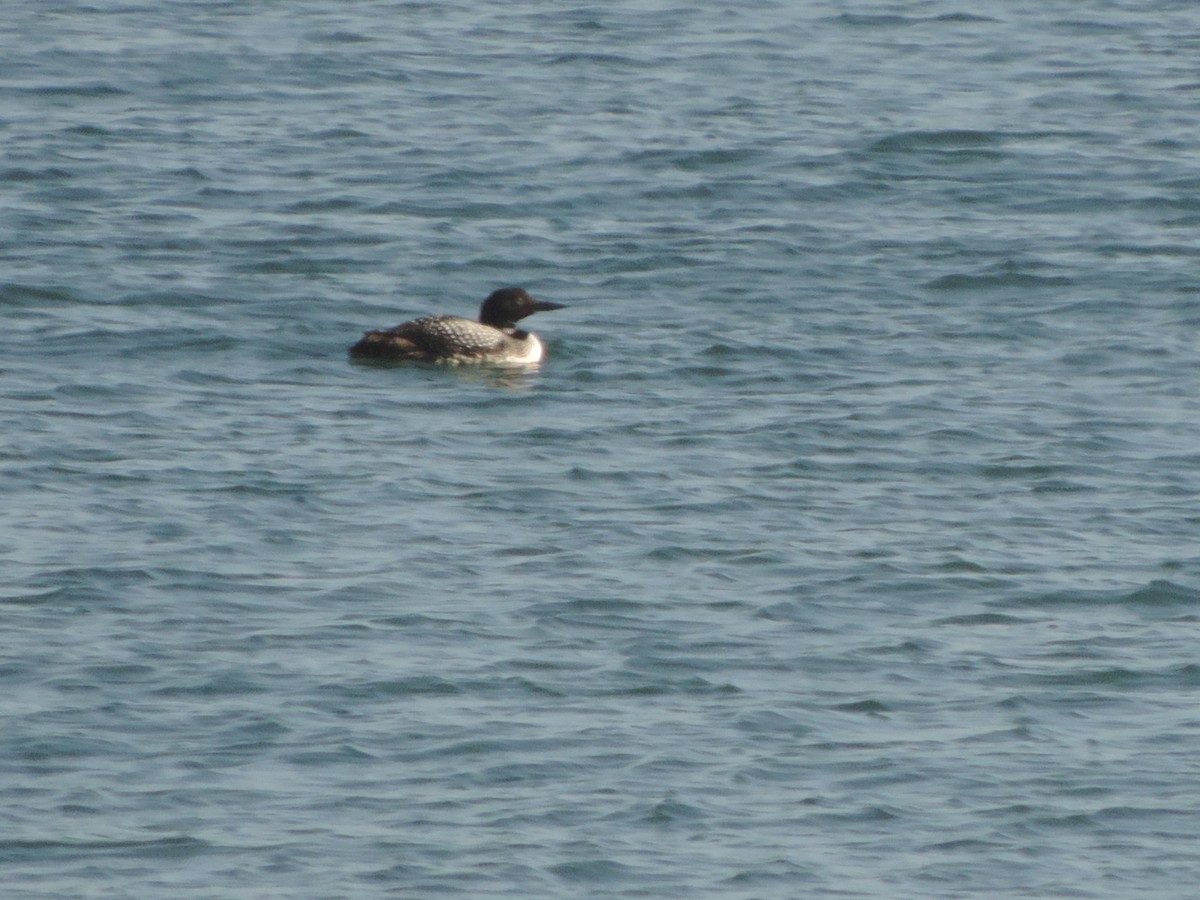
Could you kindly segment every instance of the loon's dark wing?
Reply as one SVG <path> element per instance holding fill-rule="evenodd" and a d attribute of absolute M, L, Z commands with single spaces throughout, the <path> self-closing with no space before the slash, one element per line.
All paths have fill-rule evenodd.
<path fill-rule="evenodd" d="M 351 356 L 367 358 L 431 360 L 480 357 L 498 351 L 504 346 L 505 335 L 496 329 L 465 318 L 454 316 L 429 316 L 404 323 L 391 329 L 366 332 L 359 342 L 349 349 Z"/>

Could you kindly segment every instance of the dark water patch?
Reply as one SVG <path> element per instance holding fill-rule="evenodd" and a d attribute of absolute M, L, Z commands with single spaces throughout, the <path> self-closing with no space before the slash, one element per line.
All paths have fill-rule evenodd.
<path fill-rule="evenodd" d="M 1156 581 L 1127 595 L 1122 602 L 1135 606 L 1142 607 L 1180 606 L 1189 607 L 1200 604 L 1200 590 L 1163 580 Z"/>
<path fill-rule="evenodd" d="M 830 709 L 839 712 L 859 713 L 871 715 L 882 715 L 891 711 L 887 705 L 880 701 L 873 699 L 868 699 L 864 700 L 856 701 L 831 706 Z"/>
<path fill-rule="evenodd" d="M 1193 259 L 1200 255 L 1200 248 L 1183 244 L 1170 244 L 1142 245 L 1122 243 L 1101 245 L 1096 248 L 1096 252 L 1112 257 L 1126 256 L 1155 258 L 1156 257 Z"/>
<path fill-rule="evenodd" d="M 177 356 L 193 352 L 204 354 L 217 354 L 236 349 L 242 345 L 242 340 L 231 335 L 199 330 L 194 328 L 180 328 L 164 330 L 152 330 L 136 333 L 125 333 L 121 335 L 122 342 L 130 353 L 155 354 L 165 353 Z"/>
<path fill-rule="evenodd" d="M 1095 487 L 1078 482 L 1061 479 L 1047 479 L 1032 486 L 1031 491 L 1035 493 L 1062 494 L 1081 493 L 1095 491 Z"/>
<path fill-rule="evenodd" d="M 208 210 L 210 215 L 213 208 L 247 208 L 261 202 L 262 192 L 256 189 L 239 189 L 210 185 L 205 185 L 195 192 L 195 198 L 176 200 L 176 206 Z"/>
<path fill-rule="evenodd" d="M 504 668 L 538 673 L 549 676 L 557 674 L 573 674 L 590 670 L 594 668 L 594 664 L 586 661 L 563 658 L 547 658 L 532 660 L 512 660 L 506 663 Z M 540 685 L 528 681 L 515 683 L 522 690 L 530 690 L 548 695 L 558 695 L 558 691 L 551 691 Z"/>
<path fill-rule="evenodd" d="M 1193 213 L 1200 210 L 1200 196 L 1174 196 L 1162 194 L 1144 197 L 1140 197 L 1130 202 L 1137 208 L 1152 212 L 1188 212 Z M 1184 248 L 1191 251 L 1190 256 L 1195 256 L 1199 251 L 1193 247 Z"/>
<path fill-rule="evenodd" d="M 715 168 L 753 162 L 762 158 L 762 152 L 754 148 L 740 147 L 718 148 L 695 151 L 647 151 L 636 155 L 633 161 L 640 164 L 653 163 L 684 171 L 705 171 Z"/>
<path fill-rule="evenodd" d="M 938 626 L 963 626 L 967 627 L 1021 625 L 1030 624 L 1031 620 L 1003 614 L 993 613 L 981 613 L 977 614 L 954 616 L 936 620 L 931 624 Z"/>
<path fill-rule="evenodd" d="M 160 696 L 173 698 L 204 697 L 214 698 L 219 697 L 248 696 L 261 693 L 269 689 L 266 684 L 249 679 L 242 671 L 228 670 L 188 683 L 166 685 L 156 689 L 153 693 Z"/>
<path fill-rule="evenodd" d="M 658 186 L 641 191 L 638 195 L 638 199 L 659 203 L 664 202 L 714 201 L 721 191 L 721 187 L 706 180 L 682 185 Z M 678 253 L 670 255 L 665 261 L 659 253 L 643 257 L 641 267 L 622 267 L 616 271 L 629 272 L 646 271 L 652 269 L 661 270 L 663 261 L 667 263 L 666 268 L 680 268 L 700 262 L 698 257 Z M 658 264 L 652 266 L 651 261 Z"/>
<path fill-rule="evenodd" d="M 1048 657 L 1056 659 L 1069 660 L 1103 660 L 1120 649 L 1121 641 L 1114 639 L 1097 638 L 1093 636 L 1086 639 L 1076 640 L 1060 640 L 1047 643 Z"/>
<path fill-rule="evenodd" d="M 182 288 L 170 290 L 145 290 L 124 293 L 114 298 L 114 302 L 123 307 L 146 307 L 154 309 L 175 309 L 200 310 L 225 306 L 238 301 L 227 296 L 191 289 Z M 181 329 L 156 327 L 152 329 L 148 328 L 143 332 L 160 336 L 170 336 L 187 330 Z"/>
<path fill-rule="evenodd" d="M 195 166 L 185 166 L 169 170 L 168 174 L 174 177 L 180 178 L 195 182 L 208 182 L 214 179 L 201 169 Z"/>
<path fill-rule="evenodd" d="M 700 807 L 687 804 L 673 798 L 669 798 L 656 803 L 640 817 L 640 821 L 653 826 L 666 826 L 703 821 L 708 817 Z"/>
<path fill-rule="evenodd" d="M 648 550 L 645 555 L 649 559 L 662 562 L 689 560 L 700 560 L 705 561 L 720 560 L 737 565 L 770 565 L 785 561 L 786 557 L 773 549 L 765 548 L 724 548 L 712 546 L 694 547 L 678 545 L 661 545 Z M 724 503 L 721 508 L 727 508 Z"/>
<path fill-rule="evenodd" d="M 998 24 L 1002 21 L 988 16 L 966 13 L 957 13 L 951 13 L 941 14 L 930 18 L 928 21 L 950 23 L 975 23 Z"/>
<path fill-rule="evenodd" d="M 729 696 L 743 694 L 742 690 L 732 683 L 717 683 L 698 676 L 682 678 L 670 678 L 659 672 L 648 672 L 642 675 L 624 675 L 613 684 L 600 686 L 588 692 L 599 696 L 612 697 L 653 697 L 677 695 L 692 696 Z"/>
<path fill-rule="evenodd" d="M 74 84 L 42 85 L 15 89 L 20 92 L 48 98 L 80 98 L 84 99 L 123 96 L 129 94 L 127 90 L 105 83 L 78 83 Z"/>
<path fill-rule="evenodd" d="M 532 757 L 563 745 L 546 738 L 477 737 L 464 740 L 423 740 L 419 746 L 404 752 L 409 760 L 428 758 L 452 761 L 455 765 L 471 764 L 478 760 L 489 762 L 499 759 L 512 758 L 519 759 Z"/>
<path fill-rule="evenodd" d="M 199 238 L 184 238 L 167 235 L 140 235 L 122 243 L 123 248 L 139 257 L 155 255 L 160 260 L 170 259 L 190 261 L 194 254 L 207 248 L 207 243 Z M 166 221 L 178 221 L 178 219 L 172 218 Z"/>
<path fill-rule="evenodd" d="M 111 601 L 123 598 L 127 593 L 153 583 L 156 577 L 153 569 L 133 566 L 69 566 L 56 568 L 44 567 L 35 575 L 25 581 L 26 589 L 33 589 L 26 595 L 26 602 L 36 599 L 44 603 L 89 603 L 95 601 Z"/>
<path fill-rule="evenodd" d="M 359 211 L 363 214 L 386 217 L 400 216 L 427 220 L 432 219 L 440 221 L 453 220 L 485 220 L 494 219 L 507 220 L 513 216 L 512 208 L 504 204 L 480 201 L 448 199 L 435 208 L 426 203 L 418 201 L 394 200 L 372 204 Z M 471 177 L 465 174 L 459 178 L 442 176 L 434 182 L 429 183 L 427 187 L 434 190 L 470 183 Z"/>
<path fill-rule="evenodd" d="M 317 276 L 350 273 L 362 270 L 369 265 L 363 260 L 346 257 L 328 257 L 320 258 L 289 253 L 280 254 L 280 258 L 238 264 L 232 267 L 235 272 L 252 275 L 286 275 Z"/>
<path fill-rule="evenodd" d="M 920 131 L 905 132 L 879 138 L 867 147 L 868 152 L 877 153 L 892 153 L 916 151 L 974 149 L 999 146 L 1009 139 L 1009 135 L 1003 132 L 968 130 Z"/>
<path fill-rule="evenodd" d="M 302 497 L 311 493 L 311 485 L 296 481 L 286 481 L 276 478 L 265 472 L 235 472 L 221 478 L 227 477 L 235 483 L 218 483 L 196 488 L 198 493 L 231 494 L 239 496 L 288 497 Z"/>
<path fill-rule="evenodd" d="M 807 866 L 793 860 L 782 858 L 776 858 L 743 870 L 725 879 L 721 883 L 739 891 L 761 887 L 776 885 L 787 891 L 793 890 L 786 886 L 795 883 L 818 882 L 822 879 L 816 866 Z"/>
<path fill-rule="evenodd" d="M 984 566 L 962 557 L 957 556 L 941 563 L 936 567 L 937 571 L 952 573 L 984 574 L 988 571 Z"/>
<path fill-rule="evenodd" d="M 158 669 L 153 666 L 142 664 L 121 663 L 115 664 L 94 665 L 85 667 L 84 671 L 100 684 L 131 684 L 146 683 L 158 675 Z"/>
<path fill-rule="evenodd" d="M 1109 692 L 1135 691 L 1152 687 L 1158 688 L 1167 687 L 1191 688 L 1200 684 L 1200 665 L 1187 664 L 1152 670 L 1127 668 L 1118 666 L 1099 668 L 1077 668 L 1064 671 L 1026 673 L 1022 678 L 1032 683 L 1057 687 L 1086 688 Z"/>
<path fill-rule="evenodd" d="M 66 418 L 93 419 L 121 419 L 122 415 L 104 407 L 104 400 L 133 399 L 143 395 L 147 389 L 146 385 L 132 382 L 109 384 L 95 384 L 75 383 L 61 384 L 52 391 L 53 395 L 61 404 L 47 414 Z M 96 446 L 65 446 L 56 449 L 54 456 L 58 461 L 103 462 L 113 462 L 127 457 L 127 450 L 109 445 Z"/>
<path fill-rule="evenodd" d="M 3 589 L 0 593 L 0 604 L 7 604 L 31 606 L 54 603 L 70 593 L 66 588 L 51 588 L 32 591 L 24 590 L 18 587 Z"/>
<path fill-rule="evenodd" d="M 324 686 L 323 692 L 345 699 L 378 700 L 409 696 L 415 697 L 426 696 L 452 696 L 463 692 L 463 687 L 455 682 L 436 676 L 416 676 L 411 678 L 344 684 L 335 684 Z"/>
<path fill-rule="evenodd" d="M 811 734 L 818 730 L 816 725 L 799 721 L 795 718 L 776 711 L 764 710 L 746 712 L 738 717 L 735 724 L 738 729 L 754 735 L 782 735 L 792 737 L 803 737 Z"/>
<path fill-rule="evenodd" d="M 93 137 L 110 138 L 115 136 L 117 132 L 105 127 L 93 124 L 83 124 L 64 129 L 65 134 Z"/>
<path fill-rule="evenodd" d="M 1003 848 L 1007 848 L 1007 844 L 995 841 L 989 841 L 976 838 L 959 838 L 951 840 L 933 843 L 921 848 L 924 852 L 980 854 L 995 852 Z"/>
<path fill-rule="evenodd" d="M 851 27 L 868 28 L 882 28 L 905 27 L 916 25 L 923 21 L 919 18 L 893 14 L 860 14 L 844 13 L 835 17 L 834 21 Z"/>
<path fill-rule="evenodd" d="M 586 767 L 582 765 L 569 765 L 557 760 L 547 762 L 525 762 L 507 763 L 486 768 L 479 772 L 473 781 L 481 787 L 506 786 L 549 787 L 561 784 L 564 778 L 573 775 L 586 775 Z M 501 828 L 521 823 L 519 820 L 527 817 L 513 817 L 506 816 L 493 823 Z"/>
<path fill-rule="evenodd" d="M 1097 17 L 1086 19 L 1065 18 L 1052 20 L 1049 25 L 1056 29 L 1061 29 L 1068 33 L 1075 34 L 1104 33 L 1110 34 L 1124 32 L 1124 27 L 1120 22 L 1107 20 Z"/>
<path fill-rule="evenodd" d="M 311 249 L 326 246 L 331 237 L 319 227 L 304 224 L 286 226 L 261 237 L 253 237 L 231 236 L 224 238 L 223 242 L 227 247 L 237 250 L 245 250 L 282 255 L 289 255 L 300 249 Z"/>
<path fill-rule="evenodd" d="M 1075 284 L 1074 279 L 1064 276 L 1044 276 L 1018 271 L 1005 271 L 1001 272 L 973 274 L 957 273 L 942 276 L 926 283 L 925 287 L 933 290 L 946 291 L 972 291 L 1015 288 L 1028 289 L 1045 289 L 1069 286 Z"/>
<path fill-rule="evenodd" d="M 933 641 L 909 639 L 894 643 L 884 644 L 868 648 L 863 652 L 878 656 L 899 656 L 915 658 L 927 655 L 936 645 Z"/>
<path fill-rule="evenodd" d="M 56 285 L 44 285 L 6 282 L 0 284 L 0 304 L 13 307 L 32 306 L 40 307 L 45 304 L 66 304 L 82 302 L 82 297 L 77 291 L 69 287 Z"/>
<path fill-rule="evenodd" d="M 645 603 L 623 597 L 592 597 L 550 602 L 536 603 L 526 608 L 525 613 L 537 620 L 561 620 L 579 624 L 588 624 L 594 627 L 643 630 L 649 628 L 642 617 Z"/>
<path fill-rule="evenodd" d="M 653 64 L 647 60 L 640 60 L 629 55 L 606 52 L 590 52 L 577 51 L 556 55 L 548 60 L 547 64 L 551 66 L 581 66 L 620 70 L 630 68 L 643 68 Z"/>
<path fill-rule="evenodd" d="M 853 27 L 864 28 L 907 28 L 930 24 L 996 24 L 1000 21 L 991 17 L 975 14 L 954 12 L 930 16 L 908 16 L 895 14 L 845 13 L 838 15 L 833 21 Z"/>
<path fill-rule="evenodd" d="M 206 371 L 187 368 L 171 373 L 171 380 L 183 385 L 202 387 L 240 386 L 244 384 L 244 379 L 230 374 L 224 371 Z"/>
<path fill-rule="evenodd" d="M 1106 806 L 1090 814 L 1093 819 L 1099 822 L 1110 822 L 1122 824 L 1175 819 L 1187 821 L 1191 820 L 1191 811 L 1185 803 L 1177 806 L 1153 805 L 1128 805 Z"/>
<path fill-rule="evenodd" d="M 1200 591 L 1186 586 L 1163 580 L 1157 580 L 1133 591 L 1067 591 L 1031 596 L 1015 601 L 1017 605 L 1037 607 L 1072 606 L 1128 606 L 1150 610 L 1193 607 L 1200 604 Z"/>
<path fill-rule="evenodd" d="M 363 201 L 358 198 L 343 196 L 333 196 L 335 197 L 312 198 L 296 202 L 286 207 L 282 212 L 290 214 L 307 214 L 325 212 L 340 212 L 357 209 L 363 207 Z"/>
<path fill-rule="evenodd" d="M 76 173 L 70 170 L 58 167 L 52 167 L 41 169 L 35 169 L 19 167 L 0 169 L 0 182 L 6 182 L 15 184 L 48 182 L 57 183 L 68 181 L 77 177 Z"/>
<path fill-rule="evenodd" d="M 207 852 L 213 847 L 209 842 L 188 836 L 147 839 L 77 841 L 46 839 L 16 839 L 0 840 L 0 862 L 12 864 L 26 864 L 45 861 L 59 863 L 96 857 L 127 857 L 160 860 L 182 859 Z"/>
<path fill-rule="evenodd" d="M 318 131 L 313 133 L 312 137 L 317 140 L 330 141 L 356 141 L 373 138 L 372 134 L 356 129 L 344 127 L 339 127 Z"/>
<path fill-rule="evenodd" d="M 323 769 L 345 765 L 357 766 L 370 764 L 376 760 L 375 756 L 349 744 L 343 744 L 338 746 L 325 749 L 314 749 L 288 754 L 284 757 L 288 763 L 302 767 L 315 767 Z"/>
<path fill-rule="evenodd" d="M 625 880 L 632 877 L 634 870 L 630 867 L 608 858 L 589 858 L 562 863 L 550 867 L 549 871 L 564 881 L 575 884 L 602 884 Z"/>
<path fill-rule="evenodd" d="M 905 818 L 903 811 L 877 805 L 870 805 L 848 811 L 839 813 L 823 813 L 813 817 L 817 822 L 830 826 L 837 824 L 846 825 L 855 825 L 868 824 L 877 826 Z"/>
<path fill-rule="evenodd" d="M 93 758 L 106 758 L 126 752 L 127 748 L 115 742 L 88 736 L 75 736 L 57 735 L 47 737 L 33 738 L 14 736 L 4 740 L 2 744 L 5 754 L 27 765 L 34 765 L 44 771 L 48 767 L 63 771 L 71 766 L 65 766 L 65 762 Z"/>
<path fill-rule="evenodd" d="M 356 31 L 336 30 L 328 32 L 316 32 L 306 35 L 306 39 L 316 43 L 335 45 L 354 45 L 374 43 L 377 39 L 369 35 Z"/>
<path fill-rule="evenodd" d="M 975 744 L 1008 746 L 1014 742 L 1027 742 L 1037 740 L 1037 736 L 1034 730 L 1024 725 L 1011 728 L 997 729 L 969 735 L 958 739 L 956 743 L 967 745 Z"/>
<path fill-rule="evenodd" d="M 813 615 L 808 604 L 802 601 L 786 601 L 765 605 L 754 613 L 755 618 L 771 621 L 792 622 L 801 624 L 819 631 L 812 621 Z M 789 587 L 773 591 L 770 593 L 791 595 L 797 592 L 797 588 Z"/>
<path fill-rule="evenodd" d="M 248 721 L 235 722 L 231 727 L 223 728 L 220 733 L 220 739 L 226 746 L 227 752 L 259 753 L 277 746 L 281 738 L 294 731 L 277 720 L 256 717 Z"/>

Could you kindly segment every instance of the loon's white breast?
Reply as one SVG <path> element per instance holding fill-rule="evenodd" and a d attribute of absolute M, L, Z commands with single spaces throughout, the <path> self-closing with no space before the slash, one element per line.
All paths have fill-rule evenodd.
<path fill-rule="evenodd" d="M 540 362 L 544 356 L 544 347 L 536 335 L 528 332 L 526 338 L 521 343 L 523 347 L 518 352 L 511 354 L 502 361 L 517 364 L 534 364 Z"/>

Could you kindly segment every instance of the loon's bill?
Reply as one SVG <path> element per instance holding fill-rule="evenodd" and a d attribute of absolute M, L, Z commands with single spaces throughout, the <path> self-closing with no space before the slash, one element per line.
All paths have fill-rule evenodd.
<path fill-rule="evenodd" d="M 506 288 L 492 292 L 482 304 L 478 321 L 456 316 L 427 316 L 403 323 L 391 329 L 369 331 L 348 350 L 352 358 L 363 359 L 452 363 L 483 362 L 511 364 L 536 364 L 544 358 L 545 347 L 535 335 L 517 328 L 516 323 L 534 313 L 564 308 L 562 304 L 537 300 L 521 288 Z"/>

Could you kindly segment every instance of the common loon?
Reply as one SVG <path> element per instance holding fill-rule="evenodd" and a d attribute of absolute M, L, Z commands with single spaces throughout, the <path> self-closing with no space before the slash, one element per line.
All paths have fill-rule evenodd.
<path fill-rule="evenodd" d="M 530 364 L 541 362 L 545 348 L 535 335 L 517 328 L 518 321 L 536 312 L 565 308 L 560 304 L 537 300 L 521 288 L 504 288 L 492 292 L 482 304 L 478 322 L 458 316 L 427 316 L 403 323 L 391 329 L 369 331 L 348 350 L 352 358 L 454 363 L 479 362 Z"/>

